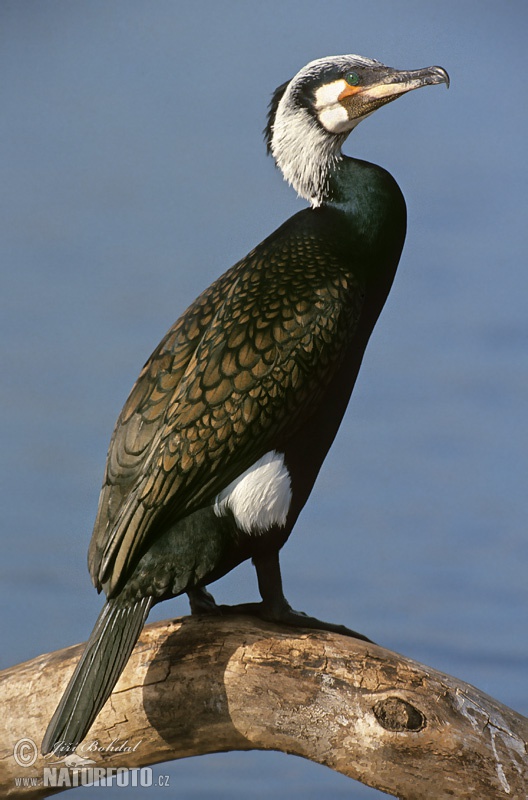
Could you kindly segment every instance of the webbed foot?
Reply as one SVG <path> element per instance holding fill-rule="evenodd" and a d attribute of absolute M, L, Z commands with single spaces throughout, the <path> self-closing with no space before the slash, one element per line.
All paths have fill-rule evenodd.
<path fill-rule="evenodd" d="M 309 629 L 327 631 L 351 637 L 368 642 L 373 642 L 368 637 L 345 626 L 326 622 L 293 609 L 292 609 L 286 601 L 271 605 L 263 602 L 247 603 L 232 606 L 226 605 L 217 606 L 221 614 L 230 615 L 248 615 L 257 617 L 265 621 Z"/>
<path fill-rule="evenodd" d="M 265 556 L 253 559 L 257 572 L 260 593 L 263 599 L 261 602 L 255 602 L 232 605 L 218 605 L 211 594 L 204 588 L 194 588 L 187 591 L 192 614 L 237 615 L 247 615 L 256 617 L 265 621 L 308 629 L 326 631 L 352 637 L 366 642 L 373 643 L 368 637 L 343 625 L 329 623 L 295 610 L 291 608 L 283 595 L 278 552 L 273 552 Z"/>

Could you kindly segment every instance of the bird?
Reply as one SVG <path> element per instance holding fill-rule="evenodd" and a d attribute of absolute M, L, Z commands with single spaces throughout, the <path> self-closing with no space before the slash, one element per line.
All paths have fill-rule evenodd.
<path fill-rule="evenodd" d="M 270 622 L 349 635 L 368 642 L 369 638 L 342 625 L 325 622 L 293 609 L 284 596 L 279 554 L 304 507 L 347 408 L 370 336 L 392 286 L 406 235 L 406 204 L 397 182 L 383 167 L 343 154 L 342 146 L 353 129 L 377 109 L 412 90 L 428 85 L 449 84 L 449 74 L 439 66 L 400 71 L 373 59 L 351 54 L 314 59 L 272 94 L 264 136 L 267 149 L 284 178 L 307 204 L 201 293 L 167 333 L 144 366 L 120 414 L 111 439 L 87 561 L 95 588 L 107 597 L 83 653 L 43 738 L 41 752 L 72 752 L 82 742 L 125 667 L 153 605 L 187 592 L 192 614 L 248 614 Z M 207 587 L 245 560 L 253 560 L 261 602 L 218 606 Z"/>

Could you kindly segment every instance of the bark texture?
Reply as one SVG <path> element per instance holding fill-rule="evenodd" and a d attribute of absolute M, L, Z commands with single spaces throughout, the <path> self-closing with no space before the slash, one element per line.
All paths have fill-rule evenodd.
<path fill-rule="evenodd" d="M 243 618 L 188 618 L 147 625 L 123 675 L 87 737 L 72 757 L 57 752 L 44 758 L 32 746 L 39 743 L 82 649 L 80 645 L 45 655 L 0 673 L 0 710 L 2 722 L 0 741 L 0 796 L 42 798 L 69 787 L 68 781 L 82 783 L 84 770 L 100 767 L 135 768 L 184 757 L 226 750 L 271 749 L 306 757 L 387 793 L 407 800 L 456 798 L 525 800 L 528 796 L 528 719 L 465 683 L 382 648 L 335 634 L 288 629 Z M 64 785 L 52 788 L 43 784 L 44 775 L 58 775 Z"/>

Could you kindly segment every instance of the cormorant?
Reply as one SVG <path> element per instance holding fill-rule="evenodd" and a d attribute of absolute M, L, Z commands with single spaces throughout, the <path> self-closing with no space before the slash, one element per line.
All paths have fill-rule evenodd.
<path fill-rule="evenodd" d="M 440 66 L 401 72 L 369 58 L 347 55 L 314 60 L 273 93 L 265 135 L 268 149 L 285 178 L 311 205 L 293 216 L 202 293 L 173 326 L 146 363 L 120 415 L 111 440 L 88 560 L 93 583 L 108 596 L 81 658 L 43 739 L 42 752 L 73 750 L 84 737 L 115 686 L 154 603 L 187 592 L 193 613 L 250 613 L 271 621 L 365 637 L 343 626 L 326 623 L 293 610 L 284 598 L 278 555 L 305 504 L 346 409 L 368 340 L 393 282 L 406 231 L 406 205 L 398 185 L 387 171 L 371 163 L 344 156 L 340 148 L 355 126 L 378 108 L 409 91 L 430 84 L 449 83 L 448 75 Z M 217 606 L 205 587 L 250 557 L 255 565 L 262 602 L 231 607 Z"/>

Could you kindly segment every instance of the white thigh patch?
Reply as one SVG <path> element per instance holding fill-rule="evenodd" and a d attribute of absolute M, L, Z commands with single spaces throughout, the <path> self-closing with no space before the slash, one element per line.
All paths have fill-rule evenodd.
<path fill-rule="evenodd" d="M 283 454 L 271 450 L 218 494 L 215 500 L 214 511 L 217 516 L 223 515 L 228 507 L 232 513 L 239 528 L 247 534 L 261 534 L 275 526 L 284 527 L 292 498 L 290 476 L 284 462 Z"/>

